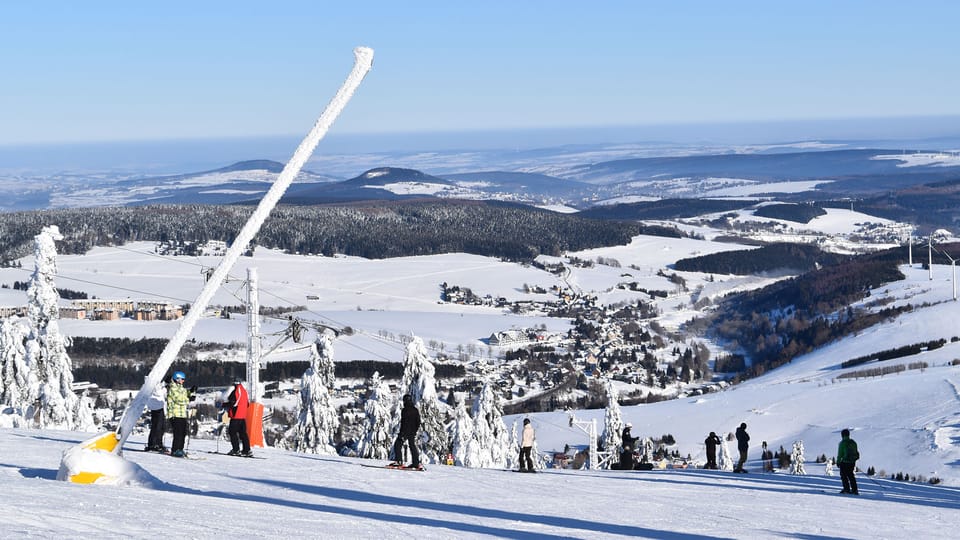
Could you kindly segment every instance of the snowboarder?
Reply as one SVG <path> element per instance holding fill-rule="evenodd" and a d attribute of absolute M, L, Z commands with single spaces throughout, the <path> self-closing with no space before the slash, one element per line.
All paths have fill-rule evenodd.
<path fill-rule="evenodd" d="M 858 488 L 854 472 L 859 455 L 857 443 L 850 436 L 850 431 L 846 428 L 841 431 L 841 440 L 838 447 L 837 456 L 837 461 L 840 471 L 843 487 L 840 493 L 846 493 L 855 495 L 859 495 Z"/>
<path fill-rule="evenodd" d="M 232 449 L 227 455 L 248 457 L 252 456 L 249 439 L 247 432 L 246 418 L 248 406 L 248 394 L 241 381 L 237 381 L 224 404 L 227 413 L 230 419 L 228 431 Z"/>
<path fill-rule="evenodd" d="M 167 386 L 162 380 L 155 388 L 147 402 L 147 406 L 150 413 L 150 418 L 151 426 L 145 451 L 165 452 L 167 450 L 163 445 L 163 436 L 165 428 L 165 412 L 167 393 Z"/>
<path fill-rule="evenodd" d="M 621 448 L 620 461 L 614 468 L 618 470 L 633 470 L 634 466 L 634 448 L 638 438 L 631 435 L 632 424 L 628 422 L 623 429 L 621 439 Z"/>
<path fill-rule="evenodd" d="M 706 446 L 707 462 L 705 466 L 706 469 L 718 469 L 716 458 L 716 453 L 717 445 L 721 444 L 721 439 L 717 436 L 715 432 L 710 432 L 710 433 L 704 442 Z"/>
<path fill-rule="evenodd" d="M 392 467 L 403 468 L 403 443 L 407 442 L 411 455 L 411 463 L 410 468 L 419 469 L 421 468 L 419 457 L 419 452 L 416 443 L 416 435 L 420 428 L 421 420 L 419 411 L 414 404 L 411 394 L 405 394 L 403 397 L 403 407 L 401 413 L 401 419 L 399 432 L 394 445 L 394 462 L 388 465 Z"/>
<path fill-rule="evenodd" d="M 747 460 L 750 436 L 746 433 L 747 423 L 742 423 L 736 431 L 736 438 L 738 442 L 739 459 L 735 467 L 733 472 L 740 473 L 748 472 L 743 467 Z"/>
<path fill-rule="evenodd" d="M 519 457 L 519 468 L 520 472 L 535 472 L 533 462 L 531 458 L 531 453 L 535 438 L 535 432 L 529 419 L 524 419 L 520 452 Z"/>
<path fill-rule="evenodd" d="M 172 378 L 173 383 L 168 390 L 166 403 L 167 407 L 167 412 L 173 433 L 173 439 L 171 447 L 171 455 L 175 457 L 185 457 L 184 446 L 187 430 L 187 408 L 192 398 L 191 392 L 184 387 L 185 375 L 182 371 L 175 371 Z"/>

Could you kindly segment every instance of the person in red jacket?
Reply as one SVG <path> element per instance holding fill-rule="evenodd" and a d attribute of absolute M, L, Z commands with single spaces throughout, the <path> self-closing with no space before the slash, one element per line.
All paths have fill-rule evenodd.
<path fill-rule="evenodd" d="M 224 405 L 230 419 L 228 430 L 232 448 L 228 455 L 248 457 L 252 456 L 249 440 L 246 427 L 246 420 L 248 405 L 248 394 L 242 383 L 238 381 L 235 384 Z"/>

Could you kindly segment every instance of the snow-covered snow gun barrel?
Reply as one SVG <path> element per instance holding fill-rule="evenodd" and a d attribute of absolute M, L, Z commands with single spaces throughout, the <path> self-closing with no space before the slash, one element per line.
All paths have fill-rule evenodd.
<path fill-rule="evenodd" d="M 98 435 L 64 452 L 58 478 L 77 483 L 110 483 L 117 479 L 110 474 L 114 467 L 103 465 L 102 453 L 110 453 L 120 460 L 124 443 L 142 414 L 148 398 L 172 364 L 196 323 L 232 268 L 310 156 L 350 99 L 372 66 L 373 50 L 365 47 L 354 48 L 355 63 L 348 77 L 331 100 L 246 223 L 205 285 L 175 334 L 163 351 L 141 388 L 123 414 L 117 431 Z M 102 454 L 96 459 L 83 459 L 83 454 L 92 452 Z"/>

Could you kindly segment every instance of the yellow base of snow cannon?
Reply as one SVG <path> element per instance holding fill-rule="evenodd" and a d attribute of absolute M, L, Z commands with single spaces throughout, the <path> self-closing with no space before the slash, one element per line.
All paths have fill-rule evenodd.
<path fill-rule="evenodd" d="M 118 444 L 119 440 L 115 432 L 106 432 L 91 438 L 64 452 L 57 479 L 82 484 L 105 483 L 115 483 L 116 471 L 124 469 L 113 462 L 124 459 L 118 455 L 119 448 Z"/>

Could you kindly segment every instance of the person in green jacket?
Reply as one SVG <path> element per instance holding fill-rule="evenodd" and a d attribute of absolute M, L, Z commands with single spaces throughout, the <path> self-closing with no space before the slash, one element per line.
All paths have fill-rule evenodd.
<path fill-rule="evenodd" d="M 173 439 L 171 447 L 171 455 L 175 457 L 185 457 L 184 446 L 187 429 L 187 410 L 191 398 L 190 393 L 184 386 L 185 380 L 185 374 L 181 371 L 176 371 L 171 378 L 173 382 L 168 390 L 167 397 L 167 416 L 173 432 Z"/>
<path fill-rule="evenodd" d="M 842 439 L 839 444 L 837 454 L 837 461 L 843 486 L 841 493 L 858 495 L 859 494 L 854 472 L 859 455 L 857 444 L 854 440 L 850 438 L 850 431 L 844 428 L 841 432 Z"/>

